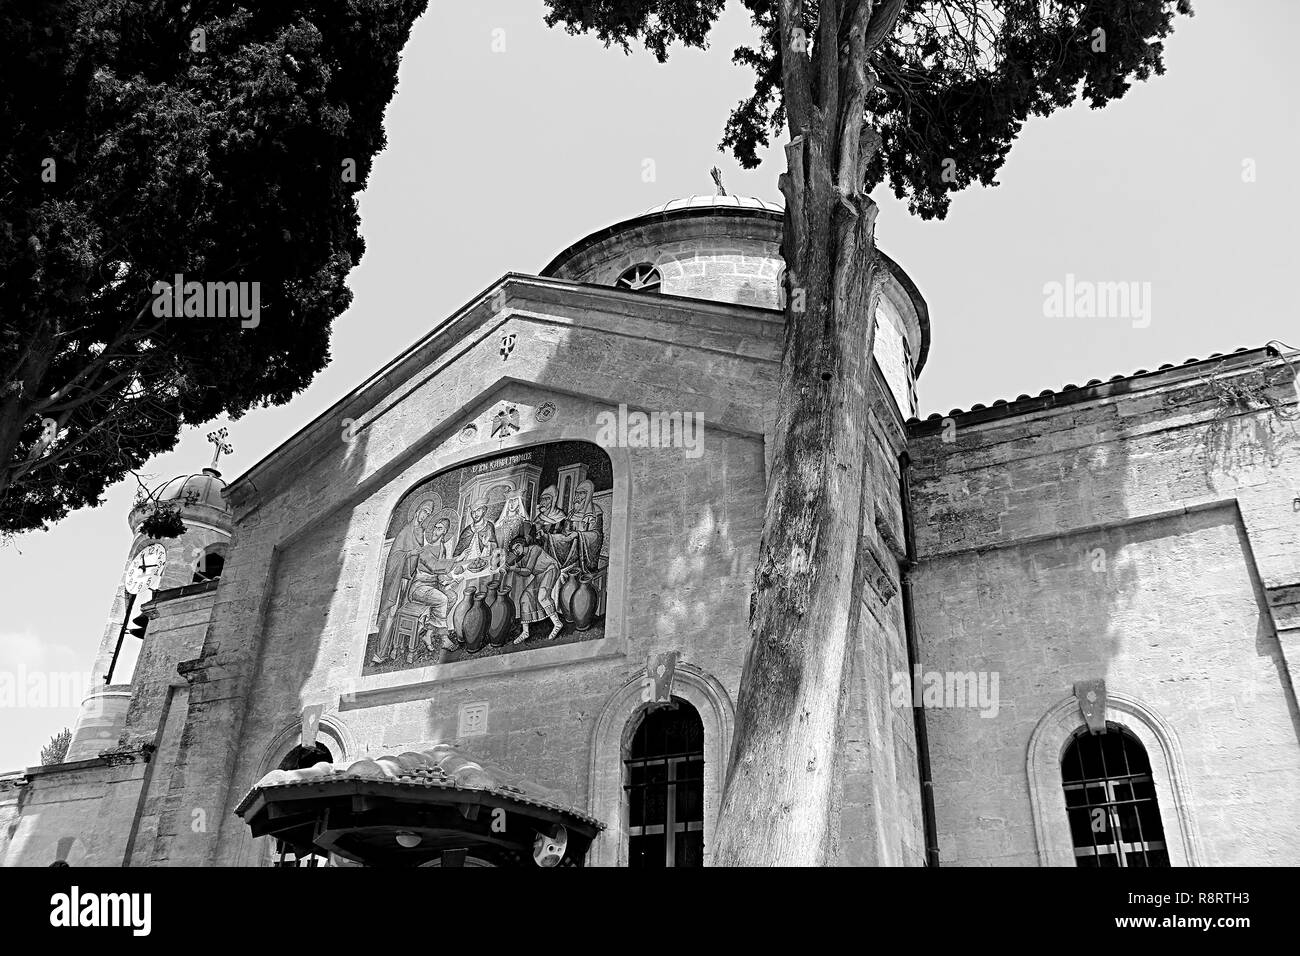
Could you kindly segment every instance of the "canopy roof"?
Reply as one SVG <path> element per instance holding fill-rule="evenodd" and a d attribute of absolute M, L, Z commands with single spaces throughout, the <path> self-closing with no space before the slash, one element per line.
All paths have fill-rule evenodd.
<path fill-rule="evenodd" d="M 356 761 L 345 768 L 324 762 L 301 770 L 274 770 L 259 781 L 235 809 L 256 836 L 271 835 L 292 846 L 297 853 L 333 853 L 355 862 L 379 866 L 463 865 L 466 854 L 480 861 L 500 865 L 532 865 L 537 839 L 562 847 L 560 865 L 582 865 L 588 845 L 603 826 L 592 817 L 571 807 L 563 795 L 444 743 L 429 750 Z"/>

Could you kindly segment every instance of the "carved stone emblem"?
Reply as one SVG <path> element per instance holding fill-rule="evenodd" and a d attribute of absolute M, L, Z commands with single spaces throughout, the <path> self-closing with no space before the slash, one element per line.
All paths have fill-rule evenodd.
<path fill-rule="evenodd" d="M 491 437 L 507 437 L 521 429 L 518 409 L 514 406 L 510 406 L 497 412 L 492 420 Z"/>
<path fill-rule="evenodd" d="M 1089 730 L 1093 734 L 1105 732 L 1106 685 L 1104 679 L 1077 682 L 1074 686 L 1076 699 Z"/>

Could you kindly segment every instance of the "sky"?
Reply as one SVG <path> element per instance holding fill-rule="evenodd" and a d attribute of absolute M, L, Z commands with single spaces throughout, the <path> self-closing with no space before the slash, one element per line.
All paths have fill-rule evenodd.
<path fill-rule="evenodd" d="M 922 222 L 879 189 L 878 242 L 912 277 L 929 306 L 933 346 L 918 385 L 922 416 L 940 412 L 1278 340 L 1300 346 L 1300 327 L 1291 298 L 1298 248 L 1300 135 L 1295 98 L 1300 76 L 1292 40 L 1300 29 L 1297 0 L 1196 0 L 1197 16 L 1180 19 L 1166 46 L 1167 71 L 1099 112 L 1081 106 L 1026 124 L 994 188 L 973 187 L 957 196 L 945 221 Z M 753 36 L 744 8 L 730 3 L 706 51 L 677 49 L 664 66 L 640 49 L 630 55 L 544 26 L 541 0 L 431 0 L 404 53 L 397 92 L 386 114 L 387 148 L 377 159 L 360 207 L 367 253 L 349 279 L 354 303 L 333 325 L 333 361 L 308 389 L 284 406 L 189 428 L 174 451 L 153 459 L 143 472 L 158 482 L 200 469 L 211 457 L 205 433 L 226 423 L 235 451 L 220 464 L 228 480 L 238 476 L 505 272 L 538 272 L 557 252 L 590 233 L 676 197 L 714 193 L 709 169 L 718 165 L 729 193 L 780 200 L 775 181 L 785 165 L 779 141 L 756 170 L 746 171 L 716 149 L 728 111 L 752 86 L 749 71 L 731 65 L 730 51 Z M 127 521 L 136 482 L 130 478 L 108 490 L 102 503 L 0 548 L 0 675 L 89 672 L 132 539 Z M 37 764 L 41 746 L 75 718 L 76 707 L 31 699 L 0 708 L 0 772 Z M 1140 319 L 1051 316 L 1045 288 L 1073 281 L 1136 283 L 1148 308 Z"/>

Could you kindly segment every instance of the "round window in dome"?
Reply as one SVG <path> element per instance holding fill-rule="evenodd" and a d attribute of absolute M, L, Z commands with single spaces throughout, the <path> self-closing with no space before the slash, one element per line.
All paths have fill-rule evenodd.
<path fill-rule="evenodd" d="M 659 292 L 661 288 L 661 277 L 657 268 L 648 263 L 642 263 L 625 270 L 617 279 L 615 285 L 618 288 L 642 292 Z"/>

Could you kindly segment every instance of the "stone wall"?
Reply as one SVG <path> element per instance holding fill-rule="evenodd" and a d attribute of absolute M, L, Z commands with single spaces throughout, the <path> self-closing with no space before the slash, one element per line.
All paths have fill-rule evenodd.
<path fill-rule="evenodd" d="M 882 373 L 897 406 L 907 418 L 913 415 L 917 407 L 915 380 L 912 370 L 911 356 L 913 352 L 902 330 L 907 328 L 907 324 L 900 315 L 899 307 L 886 296 L 882 296 L 878 306 L 876 337 L 873 350 L 873 356 Z"/>
<path fill-rule="evenodd" d="M 58 859 L 64 859 L 72 866 L 122 866 L 125 856 L 142 780 L 148 765 L 141 759 L 127 759 L 117 763 L 93 760 L 28 770 L 22 786 L 0 783 L 0 866 L 46 866 Z"/>
<path fill-rule="evenodd" d="M 739 238 L 720 241 L 716 236 L 694 238 L 616 249 L 609 258 L 595 264 L 582 274 L 582 281 L 613 286 L 620 275 L 631 266 L 643 263 L 655 265 L 662 277 L 662 293 L 776 309 L 780 307 L 780 288 L 778 280 L 784 265 L 771 242 L 755 239 Z"/>
<path fill-rule="evenodd" d="M 944 865 L 1074 863 L 1061 823 L 1059 728 L 1084 726 L 1071 690 L 1078 681 L 1102 679 L 1121 706 L 1110 716 L 1142 738 L 1156 772 L 1163 826 L 1174 857 L 1207 864 L 1300 864 L 1300 745 L 1293 677 L 1297 663 L 1280 643 L 1268 596 L 1299 580 L 1300 470 L 1294 387 L 1286 368 L 1258 351 L 912 426 L 913 492 L 920 564 L 914 576 L 923 670 L 998 675 L 996 707 L 927 707 L 941 855 Z M 1223 383 L 1251 386 L 1275 404 L 1233 401 Z M 1030 769 L 1038 742 L 1047 739 L 1035 780 Z"/>
<path fill-rule="evenodd" d="M 898 562 L 905 537 L 902 517 L 899 460 L 904 444 L 902 426 L 893 407 L 882 395 L 874 405 L 870 481 L 864 491 L 857 599 L 858 605 L 856 639 L 852 645 L 848 691 L 844 701 L 845 738 L 840 768 L 838 864 L 856 866 L 918 866 L 924 863 L 925 852 L 915 731 L 911 709 L 891 707 L 888 691 L 892 673 L 906 669 L 908 661 Z"/>
<path fill-rule="evenodd" d="M 214 625 L 197 664 L 188 720 L 163 812 L 160 862 L 205 859 L 215 848 L 166 820 L 221 799 L 221 862 L 255 860 L 242 823 L 228 812 L 259 775 L 280 758 L 275 742 L 296 727 L 302 706 L 321 702 L 355 746 L 340 759 L 428 746 L 455 733 L 460 704 L 489 700 L 488 732 L 472 749 L 569 792 L 577 806 L 586 805 L 590 728 L 606 698 L 643 669 L 647 652 L 675 649 L 723 683 L 733 698 L 743 657 L 745 616 L 763 500 L 763 440 L 778 332 L 776 323 L 687 303 L 665 310 L 663 301 L 599 290 L 618 309 L 585 308 L 580 296 L 564 296 L 564 305 L 536 300 L 523 285 L 508 291 L 499 315 L 488 305 L 417 364 L 410 379 L 397 374 L 383 384 L 393 392 L 366 396 L 304 441 L 298 462 L 292 442 L 274 473 L 254 474 L 257 496 L 238 505 L 236 538 L 218 594 Z M 625 509 L 623 610 L 607 620 L 607 637 L 593 656 L 581 643 L 454 665 L 447 673 L 360 676 L 369 593 L 391 509 L 406 489 L 441 469 L 493 452 L 545 440 L 594 438 L 597 412 L 621 403 L 640 409 L 699 411 L 706 417 L 702 456 L 688 459 L 682 449 L 608 448 L 626 483 L 616 490 L 616 509 Z M 524 428 L 505 442 L 488 438 L 491 418 L 507 402 L 518 409 Z M 544 400 L 557 404 L 556 418 L 542 426 L 532 412 Z M 344 416 L 363 423 L 350 444 L 342 439 Z M 458 437 L 467 423 L 476 423 L 482 440 L 466 445 Z M 515 335 L 509 359 L 503 363 L 500 342 Z M 229 766 L 202 755 L 225 748 Z"/>
<path fill-rule="evenodd" d="M 25 794 L 25 784 L 21 772 L 13 772 L 0 775 L 0 865 L 4 865 L 12 839 L 18 830 L 22 808 L 22 800 Z"/>
<path fill-rule="evenodd" d="M 715 747 L 704 759 L 718 772 L 726 763 L 730 719 L 746 650 L 748 601 L 764 506 L 766 442 L 780 341 L 780 318 L 758 310 L 511 279 L 461 314 L 232 488 L 237 533 L 216 598 L 214 623 L 196 660 L 181 666 L 193 682 L 169 784 L 159 797 L 153 862 L 251 864 L 265 857 L 231 809 L 294 744 L 303 706 L 325 707 L 322 739 L 340 762 L 453 742 L 555 788 L 612 824 L 608 846 L 616 843 L 619 809 L 606 807 L 592 782 L 610 769 L 593 766 L 597 723 L 635 720 L 637 707 L 614 713 L 644 674 L 647 655 L 676 650 L 692 676 L 681 695 L 697 704 Z M 596 439 L 599 413 L 621 405 L 646 410 L 701 412 L 706 422 L 702 455 L 690 458 L 679 448 L 606 448 L 614 466 L 615 508 L 625 526 L 613 539 L 605 639 L 420 669 L 362 676 L 365 641 L 387 522 L 401 495 L 429 476 L 475 458 L 547 441 Z M 843 862 L 917 862 L 920 840 L 911 723 L 884 711 L 853 715 L 842 799 L 847 821 L 839 857 Z M 882 620 L 863 614 L 854 704 L 867 707 L 880 696 L 872 684 L 904 651 L 897 599 Z M 897 524 L 897 453 L 901 449 L 902 421 L 876 373 L 879 467 L 886 520 Z M 487 701 L 486 734 L 459 739 L 460 708 Z M 522 429 L 506 438 L 489 436 L 495 414 L 514 407 Z M 217 833 L 196 833 L 182 824 L 197 808 L 219 821 Z M 535 410 L 548 401 L 556 406 L 554 417 L 540 423 Z"/>
<path fill-rule="evenodd" d="M 685 660 L 720 679 L 734 699 L 746 635 L 733 625 L 744 619 L 762 500 L 762 447 L 759 438 L 706 430 L 703 456 L 691 460 L 678 449 L 608 449 L 615 464 L 615 511 L 627 510 L 627 535 L 618 534 L 611 547 L 624 547 L 625 592 L 612 580 L 605 639 L 426 668 L 361 678 L 370 605 L 378 586 L 380 544 L 396 500 L 406 488 L 485 449 L 464 445 L 455 435 L 410 461 L 389 484 L 284 546 L 275 570 L 250 708 L 243 730 L 243 758 L 236 773 L 240 795 L 284 756 L 271 744 L 285 728 L 296 728 L 303 705 L 320 702 L 345 725 L 356 747 L 339 760 L 398 753 L 458 740 L 458 713 L 463 704 L 488 702 L 486 735 L 461 742 L 473 752 L 566 792 L 573 806 L 586 807 L 590 730 L 607 696 L 643 669 L 647 654 L 677 649 Z M 542 400 L 555 400 L 559 407 L 552 428 L 528 428 L 506 451 L 549 437 L 590 435 L 599 404 L 517 385 L 503 393 L 528 421 Z"/>
<path fill-rule="evenodd" d="M 763 513 L 781 343 L 779 210 L 660 216 L 599 233 L 558 257 L 545 279 L 508 275 L 229 487 L 235 532 L 219 585 L 190 585 L 190 563 L 197 551 L 228 536 L 225 511 L 170 543 L 162 590 L 145 607 L 151 617 L 121 728 L 124 746 L 158 748 L 147 772 L 123 771 L 102 759 L 33 780 L 22 799 L 40 801 L 54 830 L 80 800 L 123 844 L 95 836 L 95 860 L 119 854 L 133 864 L 258 864 L 268 855 L 231 811 L 248 789 L 296 744 L 303 707 L 322 706 L 321 738 L 338 763 L 452 742 L 562 791 L 609 826 L 592 850 L 591 860 L 617 864 L 626 842 L 622 811 L 623 735 L 640 717 L 647 658 L 675 650 L 681 659 L 676 696 L 696 707 L 706 728 L 705 845 L 708 860 L 747 643 L 750 590 Z M 615 472 L 605 632 L 601 639 L 382 673 L 363 673 L 368 627 L 376 609 L 387 523 L 402 495 L 430 476 L 498 452 L 575 439 L 605 443 Z M 916 750 L 911 714 L 887 706 L 888 675 L 907 662 L 896 551 L 902 532 L 898 461 L 929 334 L 923 301 L 891 261 L 870 383 L 873 394 L 872 486 L 864 490 L 862 539 L 836 804 L 835 863 L 915 864 L 923 857 Z M 702 417 L 703 448 L 608 447 L 599 416 L 621 408 Z M 612 289 L 621 270 L 646 260 L 661 269 L 663 296 Z M 120 587 L 95 668 L 105 671 L 125 608 Z M 487 704 L 487 720 L 463 740 L 458 717 L 467 705 Z M 45 823 L 24 837 L 23 862 L 47 852 Z M 520 426 L 493 433 L 508 409 Z"/>
<path fill-rule="evenodd" d="M 143 607 L 151 617 L 132 678 L 132 698 L 123 730 L 129 739 L 143 738 L 153 740 L 158 731 L 170 689 L 184 682 L 177 669 L 179 664 L 198 655 L 211 620 L 219 581 L 197 583 L 155 592 L 154 599 Z"/>

